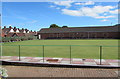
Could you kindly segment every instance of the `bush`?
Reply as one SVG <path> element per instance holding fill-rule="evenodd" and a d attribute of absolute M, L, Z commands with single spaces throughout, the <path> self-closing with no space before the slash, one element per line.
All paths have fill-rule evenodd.
<path fill-rule="evenodd" d="M 32 40 L 37 39 L 37 36 L 33 36 L 25 37 L 27 36 L 23 36 L 21 37 L 2 37 L 2 42 L 8 42 L 12 41 L 10 42 L 15 41 L 21 41 L 28 40 Z"/>

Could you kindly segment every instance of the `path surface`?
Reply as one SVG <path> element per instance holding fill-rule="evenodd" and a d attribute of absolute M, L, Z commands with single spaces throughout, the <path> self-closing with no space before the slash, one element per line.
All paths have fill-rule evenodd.
<path fill-rule="evenodd" d="M 2 66 L 7 69 L 7 74 L 8 72 L 9 77 L 118 77 L 118 69 L 101 69 L 95 68 L 97 69 L 91 68 L 67 68 L 51 67 L 38 67 L 22 66 Z"/>
<path fill-rule="evenodd" d="M 44 59 L 44 63 L 53 63 L 57 64 L 55 63 L 60 64 L 72 64 L 76 65 L 74 64 L 81 65 L 91 65 L 95 66 L 100 65 L 100 60 L 98 59 L 86 59 L 84 60 L 76 58 L 72 58 L 70 63 L 70 58 L 51 58 L 45 57 Z M 43 58 L 41 57 L 22 57 L 20 58 L 21 62 L 30 62 L 33 63 L 31 62 L 38 63 L 43 63 Z M 109 66 L 114 66 L 119 67 L 118 63 L 120 60 L 116 60 L 106 59 L 107 60 L 103 59 L 102 60 L 102 65 Z M 19 61 L 19 57 L 15 56 L 2 56 L 0 60 L 9 61 Z M 57 59 L 59 61 L 54 61 L 54 59 Z M 53 60 L 51 61 L 46 61 L 48 60 Z"/>

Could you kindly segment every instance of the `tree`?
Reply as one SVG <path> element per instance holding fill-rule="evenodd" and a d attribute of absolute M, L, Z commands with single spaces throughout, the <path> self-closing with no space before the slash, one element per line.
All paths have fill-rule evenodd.
<path fill-rule="evenodd" d="M 113 25 L 116 26 L 120 26 L 120 24 L 115 24 L 117 25 Z"/>
<path fill-rule="evenodd" d="M 59 26 L 55 24 L 51 24 L 50 27 L 51 28 L 59 28 Z"/>
<path fill-rule="evenodd" d="M 62 26 L 62 28 L 68 28 L 68 26 Z"/>

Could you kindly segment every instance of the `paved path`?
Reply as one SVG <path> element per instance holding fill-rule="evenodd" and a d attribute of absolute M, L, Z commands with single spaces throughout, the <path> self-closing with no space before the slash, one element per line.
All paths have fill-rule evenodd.
<path fill-rule="evenodd" d="M 109 79 L 110 76 L 111 77 L 118 77 L 118 69 L 101 69 L 95 68 L 97 69 L 91 68 L 67 68 L 51 67 L 38 67 L 22 66 L 2 66 L 6 69 L 7 69 L 8 76 L 10 77 L 97 77 L 92 79 L 95 79 L 98 77 L 109 77 L 108 78 Z M 23 78 L 26 79 L 28 78 Z M 91 79 L 93 78 L 89 78 Z M 103 78 L 105 79 L 107 78 L 105 78 Z M 110 78 L 111 79 L 113 78 Z"/>
<path fill-rule="evenodd" d="M 71 59 L 72 62 L 70 62 L 70 58 L 51 58 L 45 57 L 44 59 L 44 63 L 50 63 L 65 64 L 69 64 L 84 65 L 94 65 L 95 66 L 100 65 L 100 60 L 98 59 L 84 59 L 86 60 L 75 58 Z M 33 62 L 36 63 L 34 62 L 39 63 L 43 63 L 43 58 L 41 57 L 21 57 L 20 60 L 21 58 L 21 62 L 31 62 L 31 63 Z M 103 59 L 102 60 L 102 65 L 111 66 L 115 66 L 119 67 L 118 63 L 120 60 L 116 60 L 106 59 L 107 60 Z M 19 57 L 15 56 L 2 56 L 0 60 L 9 61 L 19 61 Z M 59 61 L 54 61 L 57 59 Z M 52 61 L 47 61 L 50 60 Z"/>

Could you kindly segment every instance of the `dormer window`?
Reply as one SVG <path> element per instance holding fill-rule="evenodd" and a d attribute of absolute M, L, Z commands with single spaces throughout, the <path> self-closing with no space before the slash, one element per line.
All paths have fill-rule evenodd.
<path fill-rule="evenodd" d="M 29 32 L 30 31 L 26 32 L 29 33 Z"/>
<path fill-rule="evenodd" d="M 12 30 L 11 28 L 10 32 L 14 32 L 13 28 Z"/>
<path fill-rule="evenodd" d="M 26 33 L 25 29 L 23 32 L 24 33 Z"/>
<path fill-rule="evenodd" d="M 16 32 L 19 33 L 19 30 L 17 28 Z"/>

